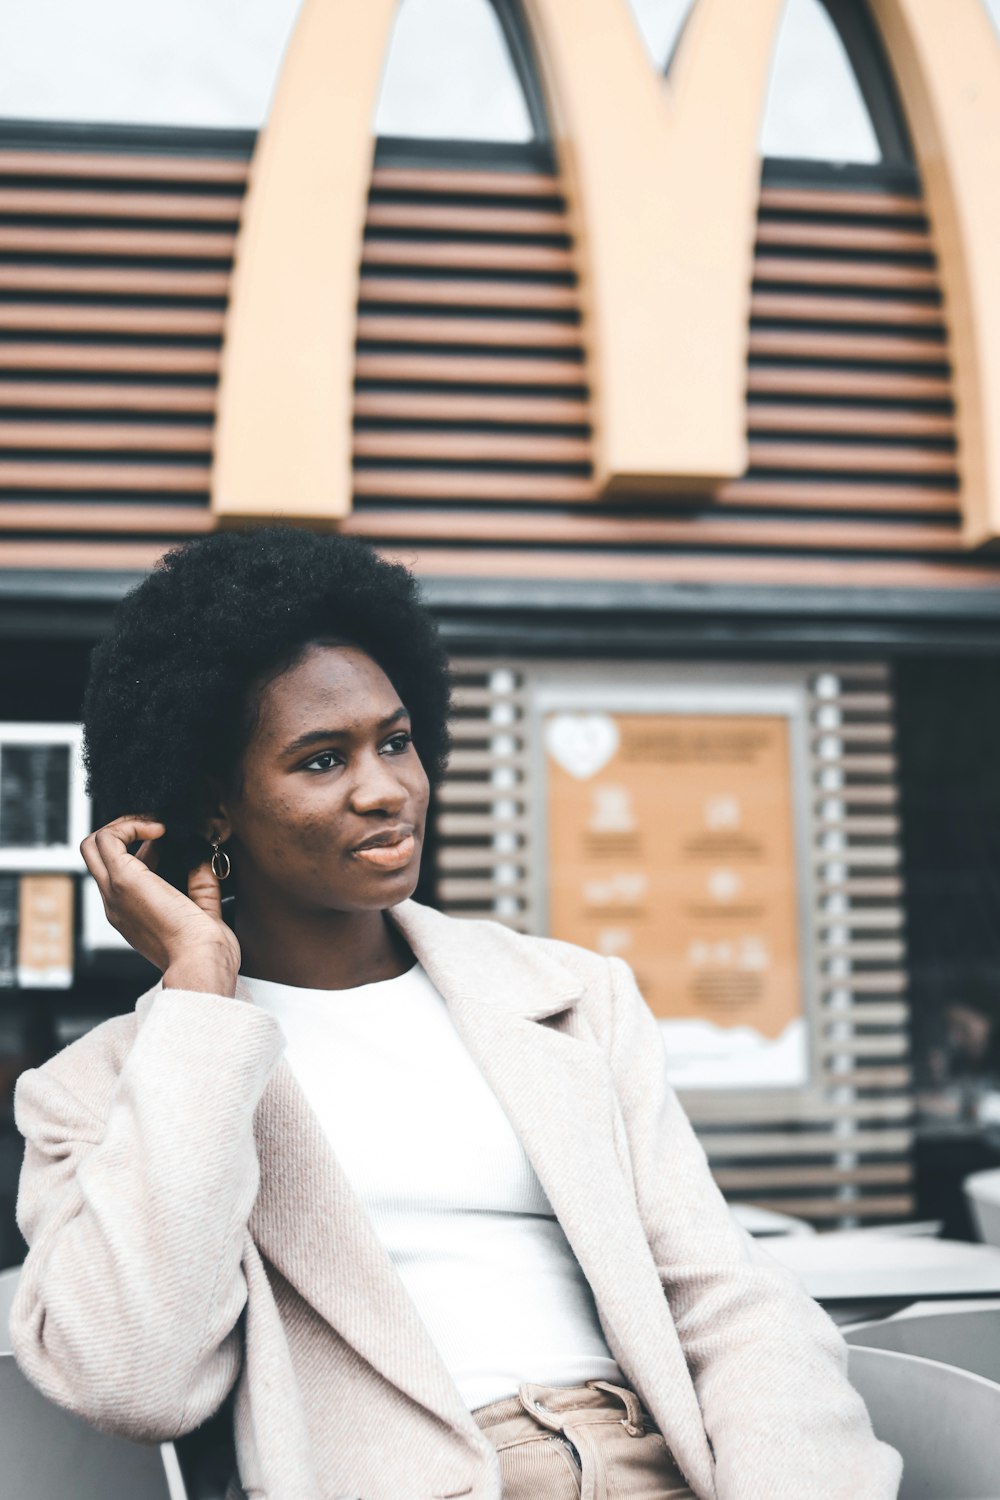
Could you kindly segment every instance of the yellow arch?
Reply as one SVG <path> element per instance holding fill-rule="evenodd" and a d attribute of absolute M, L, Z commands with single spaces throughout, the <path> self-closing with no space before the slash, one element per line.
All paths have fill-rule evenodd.
<path fill-rule="evenodd" d="M 869 0 L 893 65 L 910 125 L 934 231 L 949 330 L 955 384 L 965 540 L 974 546 L 1000 535 L 1000 45 L 982 3 L 963 0 Z"/>
<path fill-rule="evenodd" d="M 746 350 L 760 164 L 756 143 L 782 0 L 698 0 L 689 17 L 667 82 L 651 66 L 625 0 L 527 0 L 526 9 L 533 30 L 576 221 L 595 394 L 598 481 L 612 491 L 713 484 L 746 468 L 745 417 Z"/>
<path fill-rule="evenodd" d="M 321 520 L 350 513 L 354 343 L 358 276 L 373 153 L 372 121 L 396 0 L 304 0 L 282 67 L 269 118 L 256 146 L 239 232 L 222 355 L 212 478 L 212 508 L 219 516 L 281 515 Z"/>

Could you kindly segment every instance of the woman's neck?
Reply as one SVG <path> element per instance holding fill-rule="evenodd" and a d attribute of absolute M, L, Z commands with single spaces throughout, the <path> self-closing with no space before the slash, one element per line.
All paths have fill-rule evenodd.
<path fill-rule="evenodd" d="M 303 988 L 341 990 L 396 977 L 412 966 L 413 956 L 401 934 L 381 910 L 354 912 L 302 912 L 260 909 L 241 895 L 237 898 L 234 928 L 241 947 L 241 975 Z"/>

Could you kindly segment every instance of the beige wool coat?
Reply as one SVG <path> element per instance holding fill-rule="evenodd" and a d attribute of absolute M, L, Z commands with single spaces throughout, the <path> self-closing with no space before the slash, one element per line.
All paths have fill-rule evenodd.
<path fill-rule="evenodd" d="M 498 1466 L 286 1062 L 279 1024 L 240 992 L 235 999 L 154 987 L 130 1015 L 109 1020 L 19 1081 L 15 1112 L 27 1143 L 17 1214 L 30 1248 L 10 1322 L 14 1351 L 25 1374 L 50 1398 L 106 1429 L 137 1440 L 171 1440 L 203 1422 L 236 1384 L 235 1433 L 242 1486 L 249 1500 L 452 1500 L 501 1500 Z M 608 1345 L 627 1379 L 642 1396 L 699 1500 L 893 1500 L 901 1473 L 899 1455 L 873 1437 L 865 1408 L 845 1379 L 845 1346 L 827 1315 L 733 1221 L 665 1075 L 662 1037 L 625 964 L 553 941 L 516 935 L 496 924 L 452 919 L 410 901 L 390 913 L 446 1002 L 456 1027 L 518 1133 L 592 1289 Z"/>

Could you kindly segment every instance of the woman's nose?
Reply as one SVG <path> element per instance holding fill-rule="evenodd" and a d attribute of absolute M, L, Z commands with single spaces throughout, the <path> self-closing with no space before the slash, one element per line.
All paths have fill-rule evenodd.
<path fill-rule="evenodd" d="M 352 789 L 352 802 L 355 809 L 360 812 L 384 811 L 397 812 L 406 804 L 406 788 L 392 766 L 378 753 L 362 757 Z"/>

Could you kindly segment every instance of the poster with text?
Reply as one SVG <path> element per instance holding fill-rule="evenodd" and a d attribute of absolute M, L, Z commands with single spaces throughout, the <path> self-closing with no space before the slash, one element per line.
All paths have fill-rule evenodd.
<path fill-rule="evenodd" d="M 808 1033 L 803 1007 L 798 940 L 798 908 L 789 720 L 785 715 L 654 713 L 555 712 L 544 721 L 547 774 L 549 934 L 628 961 L 651 1008 L 664 1028 L 670 1078 L 678 1088 L 703 1089 L 801 1086 L 808 1078 Z"/>

